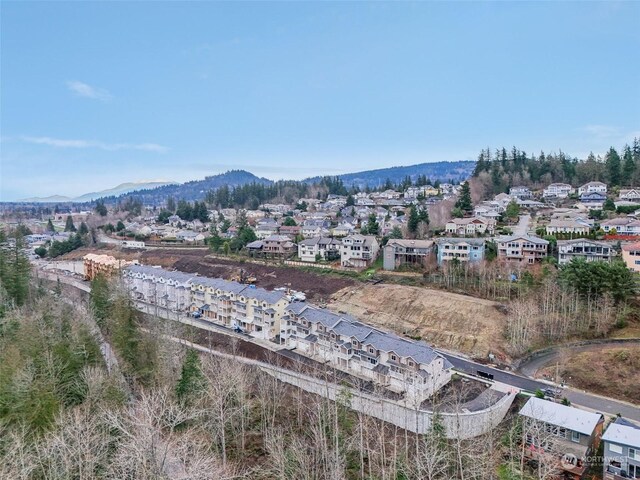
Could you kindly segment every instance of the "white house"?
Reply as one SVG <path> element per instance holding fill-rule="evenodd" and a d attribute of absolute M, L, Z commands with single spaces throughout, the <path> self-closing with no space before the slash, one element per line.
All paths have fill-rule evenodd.
<path fill-rule="evenodd" d="M 640 189 L 632 188 L 630 189 L 621 189 L 619 195 L 620 200 L 624 200 L 632 202 L 636 202 L 640 201 Z"/>
<path fill-rule="evenodd" d="M 578 188 L 578 194 L 581 195 L 585 194 L 594 193 L 607 194 L 607 184 L 597 181 L 593 181 L 587 183 L 583 185 Z"/>
<path fill-rule="evenodd" d="M 615 228 L 615 232 L 620 235 L 640 235 L 640 220 L 637 220 L 631 217 L 624 217 L 620 218 L 616 218 L 605 221 L 601 223 L 601 227 L 605 233 L 611 233 Z"/>
<path fill-rule="evenodd" d="M 570 194 L 574 192 L 574 189 L 571 185 L 563 183 L 552 183 L 543 190 L 543 198 L 567 198 Z"/>
<path fill-rule="evenodd" d="M 478 234 L 484 235 L 486 233 L 493 235 L 495 228 L 496 220 L 479 217 L 471 217 L 467 218 L 455 218 L 445 224 L 445 230 L 447 233 L 466 236 L 474 236 Z"/>
<path fill-rule="evenodd" d="M 301 261 L 315 263 L 318 255 L 324 260 L 334 260 L 340 257 L 340 251 L 341 241 L 337 239 L 326 237 L 314 237 L 316 238 L 305 239 L 298 243 L 298 256 Z"/>
<path fill-rule="evenodd" d="M 379 244 L 374 236 L 356 234 L 345 237 L 342 241 L 341 250 L 341 266 L 353 268 L 365 268 L 376 260 L 379 250 Z"/>

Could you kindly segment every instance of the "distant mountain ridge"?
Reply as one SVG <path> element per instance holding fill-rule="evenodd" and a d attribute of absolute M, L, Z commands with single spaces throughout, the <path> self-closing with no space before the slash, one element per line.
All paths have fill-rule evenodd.
<path fill-rule="evenodd" d="M 424 175 L 433 181 L 437 180 L 444 181 L 452 180 L 456 181 L 460 181 L 470 177 L 474 170 L 476 162 L 469 160 L 463 160 L 450 162 L 446 161 L 428 163 L 424 163 L 407 166 L 400 166 L 377 169 L 339 175 L 346 187 L 356 186 L 363 189 L 367 186 L 374 187 L 378 187 L 384 184 L 387 179 L 396 184 L 400 182 L 408 175 L 414 182 L 418 175 Z M 321 177 L 315 177 L 304 180 L 310 183 L 319 181 Z"/>
<path fill-rule="evenodd" d="M 100 191 L 87 193 L 77 197 L 70 197 L 58 195 L 54 195 L 46 197 L 34 197 L 20 200 L 21 202 L 40 203 L 54 203 L 75 202 L 79 203 L 90 202 L 102 198 L 112 196 L 117 196 L 143 189 L 150 189 L 178 183 L 176 182 L 164 180 L 149 180 L 123 183 L 115 187 Z"/>
<path fill-rule="evenodd" d="M 269 179 L 257 176 L 245 170 L 233 170 L 180 184 L 166 181 L 131 182 L 122 184 L 111 189 L 89 193 L 73 198 L 59 196 L 25 199 L 21 202 L 45 203 L 66 202 L 84 203 L 101 199 L 108 203 L 115 203 L 122 195 L 133 196 L 146 204 L 160 205 L 169 197 L 191 201 L 202 200 L 208 191 L 217 189 L 223 186 L 236 187 L 253 183 L 271 185 L 276 183 Z M 377 187 L 384 184 L 387 179 L 396 184 L 401 183 L 408 175 L 414 182 L 420 174 L 434 181 L 460 181 L 472 176 L 476 161 L 463 161 L 424 163 L 415 165 L 384 168 L 337 175 L 348 189 L 353 185 L 360 188 Z M 322 177 L 305 178 L 305 183 L 318 183 Z"/>

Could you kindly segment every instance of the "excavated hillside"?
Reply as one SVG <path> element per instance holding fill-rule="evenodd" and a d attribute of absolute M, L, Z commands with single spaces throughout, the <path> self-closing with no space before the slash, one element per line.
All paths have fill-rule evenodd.
<path fill-rule="evenodd" d="M 332 295 L 329 305 L 331 309 L 348 313 L 372 325 L 412 337 L 419 337 L 437 347 L 458 351 L 477 358 L 486 358 L 490 352 L 504 359 L 504 340 L 503 336 L 505 317 L 501 311 L 499 303 L 467 296 L 432 289 L 399 285 L 381 284 L 374 285 L 368 284 L 356 288 L 350 287 L 344 288 Z"/>

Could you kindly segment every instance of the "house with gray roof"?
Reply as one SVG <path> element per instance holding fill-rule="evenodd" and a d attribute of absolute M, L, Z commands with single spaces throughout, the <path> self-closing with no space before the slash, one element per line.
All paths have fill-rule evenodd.
<path fill-rule="evenodd" d="M 603 480 L 609 480 L 636 479 L 640 478 L 640 425 L 629 421 L 623 418 L 618 417 L 615 421 L 610 424 L 602 437 L 603 445 Z"/>
<path fill-rule="evenodd" d="M 340 240 L 328 237 L 314 237 L 312 238 L 305 239 L 298 243 L 298 256 L 302 262 L 306 262 L 315 263 L 318 256 L 323 260 L 330 261 L 340 258 L 340 247 L 342 243 Z"/>
<path fill-rule="evenodd" d="M 514 235 L 512 236 L 503 236 L 496 239 L 498 247 L 498 258 L 504 261 L 513 262 L 520 262 L 528 264 L 533 264 L 541 261 L 547 257 L 549 241 L 535 236 L 523 235 Z"/>
<path fill-rule="evenodd" d="M 518 413 L 523 420 L 522 427 L 524 454 L 530 459 L 536 461 L 544 460 L 551 465 L 555 464 L 556 468 L 562 472 L 562 478 L 581 479 L 589 468 L 589 459 L 597 451 L 602 433 L 604 422 L 602 414 L 589 412 L 573 407 L 538 398 L 532 396 Z"/>
<path fill-rule="evenodd" d="M 395 270 L 403 265 L 407 265 L 421 267 L 426 265 L 429 260 L 433 258 L 433 250 L 434 242 L 431 240 L 392 239 L 387 242 L 383 250 L 383 268 L 386 270 Z"/>
<path fill-rule="evenodd" d="M 365 268 L 372 264 L 377 258 L 379 251 L 379 244 L 375 236 L 369 235 L 354 234 L 343 238 L 340 252 L 341 258 L 341 266 L 343 267 L 360 269 Z"/>
<path fill-rule="evenodd" d="M 394 334 L 380 330 L 365 324 L 350 315 L 335 312 L 306 304 L 302 305 L 293 303 L 287 307 L 283 320 L 280 335 L 280 342 L 304 355 L 330 364 L 336 368 L 368 381 L 371 381 L 397 394 L 404 395 L 407 400 L 418 404 L 431 396 L 450 380 L 452 365 L 426 343 L 402 338 Z"/>

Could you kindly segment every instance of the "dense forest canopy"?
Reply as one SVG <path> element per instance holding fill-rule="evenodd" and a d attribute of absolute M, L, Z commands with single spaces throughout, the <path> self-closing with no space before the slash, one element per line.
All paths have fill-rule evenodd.
<path fill-rule="evenodd" d="M 480 152 L 473 174 L 486 189 L 485 194 L 495 194 L 506 191 L 513 186 L 520 185 L 541 188 L 551 183 L 560 182 L 578 186 L 591 181 L 603 181 L 611 187 L 627 187 L 640 185 L 640 139 L 636 138 L 631 146 L 626 145 L 619 151 L 612 146 L 603 158 L 592 153 L 585 159 L 579 159 L 562 152 L 547 154 L 528 154 L 514 146 L 509 151 L 505 147 L 492 151 L 489 147 Z"/>

